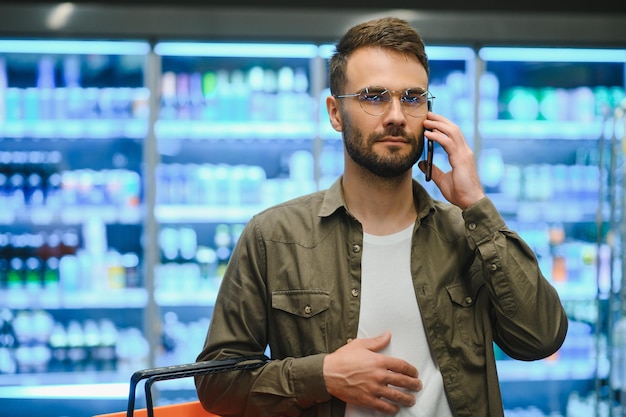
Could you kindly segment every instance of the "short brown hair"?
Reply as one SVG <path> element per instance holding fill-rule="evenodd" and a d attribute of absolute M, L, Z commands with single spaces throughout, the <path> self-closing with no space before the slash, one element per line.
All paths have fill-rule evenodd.
<path fill-rule="evenodd" d="M 335 95 L 346 93 L 341 90 L 346 83 L 346 70 L 347 62 L 351 54 L 359 48 L 371 46 L 379 47 L 415 57 L 425 68 L 427 75 L 429 75 L 429 66 L 424 43 L 418 32 L 404 20 L 393 17 L 386 17 L 368 21 L 354 26 L 347 31 L 337 44 L 335 53 L 331 57 L 329 65 L 329 78 L 331 93 Z"/>

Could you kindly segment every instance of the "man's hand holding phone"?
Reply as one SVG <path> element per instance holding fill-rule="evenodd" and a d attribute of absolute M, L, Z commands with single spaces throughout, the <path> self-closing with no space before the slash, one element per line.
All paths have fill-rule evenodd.
<path fill-rule="evenodd" d="M 424 135 L 427 142 L 427 147 L 429 153 L 433 142 L 437 142 L 447 154 L 451 170 L 447 172 L 442 171 L 432 163 L 432 154 L 428 153 L 426 161 L 420 161 L 418 166 L 426 175 L 427 180 L 432 179 L 438 187 L 443 195 L 448 201 L 464 210 L 483 198 L 485 194 L 478 175 L 474 155 L 461 130 L 458 126 L 443 116 L 435 113 L 429 112 L 424 122 Z"/>

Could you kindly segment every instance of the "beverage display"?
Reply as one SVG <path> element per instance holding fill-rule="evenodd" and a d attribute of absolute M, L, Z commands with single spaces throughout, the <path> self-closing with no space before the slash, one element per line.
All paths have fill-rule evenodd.
<path fill-rule="evenodd" d="M 88 318 L 83 320 L 71 319 L 66 323 L 56 321 L 51 313 L 44 310 L 21 310 L 13 311 L 4 308 L 1 313 L 2 319 L 2 365 L 2 374 L 22 374 L 51 372 L 115 371 L 120 360 L 121 343 L 117 344 L 121 336 L 130 329 L 118 329 L 111 319 L 104 318 L 97 320 Z"/>
<path fill-rule="evenodd" d="M 119 341 L 133 334 L 136 349 L 148 343 L 142 320 L 148 297 L 144 287 L 142 235 L 143 180 L 141 171 L 143 146 L 148 130 L 149 91 L 144 84 L 145 56 L 149 50 L 147 43 L 84 41 L 40 41 L 0 40 L 0 270 L 0 390 L 16 386 L 46 386 L 64 381 L 69 384 L 98 382 L 104 374 L 112 381 L 127 381 L 126 369 L 138 364 L 148 366 L 146 349 L 140 352 L 126 352 Z"/>
<path fill-rule="evenodd" d="M 544 381 L 546 388 L 555 380 L 562 381 L 563 391 L 576 392 L 560 404 L 542 407 L 540 416 L 552 412 L 562 415 L 586 415 L 592 407 L 608 417 L 615 399 L 601 384 L 621 388 L 622 334 L 623 322 L 612 323 L 613 300 L 621 290 L 621 260 L 616 254 L 621 240 L 613 226 L 616 208 L 612 195 L 617 192 L 619 174 L 613 171 L 618 155 L 610 146 L 610 142 L 625 135 L 613 121 L 613 111 L 623 101 L 625 86 L 623 51 L 606 49 L 593 51 L 572 49 L 486 47 L 477 52 L 485 62 L 485 71 L 481 79 L 481 98 L 489 102 L 480 108 L 481 155 L 478 161 L 480 170 L 486 174 L 485 189 L 509 222 L 522 234 L 536 254 L 543 272 L 560 294 L 570 320 L 567 338 L 557 354 L 540 362 L 531 378 Z M 499 371 L 505 379 L 527 373 L 503 358 Z M 541 388 L 532 395 L 541 396 Z"/>
<path fill-rule="evenodd" d="M 317 46 L 309 44 L 239 44 L 160 42 L 155 45 L 155 52 L 161 56 L 164 66 L 161 77 L 160 116 L 155 128 L 158 140 L 205 139 L 225 140 L 230 139 L 265 139 L 271 141 L 278 139 L 293 140 L 297 139 L 310 140 L 314 137 L 317 125 L 316 101 L 313 97 L 310 72 L 311 62 L 317 55 Z"/>
<path fill-rule="evenodd" d="M 153 269 L 156 302 L 162 315 L 161 343 L 155 350 L 157 364 L 164 366 L 193 360 L 204 338 L 212 307 L 225 269 L 242 228 L 252 215 L 269 206 L 317 189 L 314 152 L 317 139 L 317 106 L 312 78 L 316 76 L 312 62 L 317 56 L 317 46 L 308 44 L 236 44 L 160 42 L 154 48 L 161 60 L 162 71 L 159 82 L 161 88 L 159 117 L 154 127 L 160 161 L 155 168 L 155 217 L 159 224 L 157 247 L 159 262 Z"/>

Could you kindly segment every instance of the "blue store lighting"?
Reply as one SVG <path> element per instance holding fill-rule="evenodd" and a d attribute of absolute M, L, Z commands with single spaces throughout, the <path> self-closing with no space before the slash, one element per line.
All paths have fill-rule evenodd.
<path fill-rule="evenodd" d="M 588 63 L 595 62 L 619 62 L 626 63 L 626 49 L 592 49 L 570 48 L 526 48 L 504 47 L 484 47 L 479 50 L 479 57 L 486 61 L 504 61 L 527 62 L 584 62 Z"/>
<path fill-rule="evenodd" d="M 47 54 L 81 54 L 100 55 L 138 55 L 147 54 L 150 49 L 148 42 L 119 41 L 82 41 L 60 40 L 41 40 L 37 41 L 29 40 L 0 40 L 0 53 L 24 53 Z"/>
<path fill-rule="evenodd" d="M 245 58 L 249 57 L 272 58 L 312 58 L 317 56 L 317 47 L 312 44 L 276 44 L 254 43 L 205 43 L 183 42 L 164 42 L 156 44 L 154 50 L 157 55 L 166 56 L 186 56 L 229 57 L 241 57 Z"/>
<path fill-rule="evenodd" d="M 318 55 L 323 58 L 328 59 L 334 54 L 335 50 L 335 45 L 326 44 L 324 45 L 320 45 L 318 48 Z"/>
<path fill-rule="evenodd" d="M 426 46 L 426 52 L 430 60 L 470 60 L 475 58 L 475 53 L 470 47 L 437 46 Z"/>
<path fill-rule="evenodd" d="M 37 386 L 28 386 L 0 387 L 0 398 L 22 398 L 45 399 L 123 399 L 128 397 L 128 383 L 95 383 L 93 384 L 83 384 L 79 385 L 75 384 L 61 385 Z"/>

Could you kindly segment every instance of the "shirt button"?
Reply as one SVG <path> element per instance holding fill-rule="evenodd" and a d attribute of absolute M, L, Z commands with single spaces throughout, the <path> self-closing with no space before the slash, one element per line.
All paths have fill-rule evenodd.
<path fill-rule="evenodd" d="M 473 300 L 472 297 L 468 296 L 465 299 L 465 301 L 467 305 L 471 304 Z"/>
<path fill-rule="evenodd" d="M 307 305 L 306 307 L 305 305 L 304 312 L 306 315 L 310 315 L 312 311 L 312 309 L 311 305 Z"/>
<path fill-rule="evenodd" d="M 473 231 L 474 230 L 476 229 L 476 224 L 474 223 L 470 223 L 468 226 L 469 230 Z"/>
<path fill-rule="evenodd" d="M 359 295 L 359 290 L 355 288 L 351 290 L 351 293 L 353 297 L 358 297 Z"/>
<path fill-rule="evenodd" d="M 354 244 L 356 245 L 353 245 L 352 249 L 353 253 L 359 253 L 361 249 L 360 245 Z"/>
<path fill-rule="evenodd" d="M 492 271 L 496 271 L 498 268 L 497 264 L 494 263 L 493 265 L 492 263 L 490 267 Z"/>
<path fill-rule="evenodd" d="M 352 338 L 348 338 L 347 341 L 347 343 L 350 343 L 354 340 Z"/>

